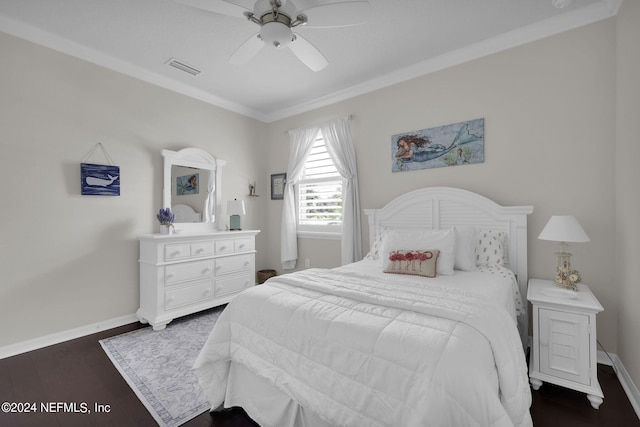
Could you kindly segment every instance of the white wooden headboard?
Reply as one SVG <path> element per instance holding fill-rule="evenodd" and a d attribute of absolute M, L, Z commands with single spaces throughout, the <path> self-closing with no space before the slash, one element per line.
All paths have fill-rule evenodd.
<path fill-rule="evenodd" d="M 444 187 L 428 187 L 407 193 L 396 198 L 380 209 L 365 209 L 364 213 L 368 216 L 370 246 L 374 243 L 378 227 L 384 227 L 406 229 L 414 228 L 431 229 L 440 229 L 471 225 L 481 229 L 491 229 L 505 232 L 507 236 L 505 244 L 505 266 L 513 271 L 516 275 L 522 298 L 526 299 L 528 278 L 527 263 L 527 216 L 533 212 L 533 206 L 502 206 L 483 196 L 463 189 Z M 528 333 L 528 315 L 518 321 L 523 322 L 524 332 Z"/>

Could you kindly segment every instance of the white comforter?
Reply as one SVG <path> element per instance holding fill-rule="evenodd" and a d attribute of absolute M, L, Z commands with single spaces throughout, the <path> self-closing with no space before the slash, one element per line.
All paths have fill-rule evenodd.
<path fill-rule="evenodd" d="M 489 299 L 460 289 L 439 287 L 437 281 L 427 282 L 427 286 L 415 286 L 416 278 L 373 281 L 370 276 L 353 272 L 312 269 L 274 278 L 237 296 L 223 311 L 193 368 L 214 409 L 223 403 L 231 361 L 241 364 L 257 375 L 269 380 L 304 407 L 334 425 L 348 426 L 532 426 L 529 410 L 531 402 L 526 365 L 520 339 L 511 315 Z"/>

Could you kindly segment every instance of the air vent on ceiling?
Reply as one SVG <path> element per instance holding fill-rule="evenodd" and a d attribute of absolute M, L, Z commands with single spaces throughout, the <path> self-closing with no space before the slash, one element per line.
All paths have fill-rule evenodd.
<path fill-rule="evenodd" d="M 194 76 L 198 76 L 202 71 L 198 69 L 181 61 L 174 58 L 170 58 L 166 63 L 168 65 L 182 71 Z"/>
<path fill-rule="evenodd" d="M 568 6 L 571 4 L 572 0 L 552 0 L 552 5 L 557 8 L 560 9 Z"/>

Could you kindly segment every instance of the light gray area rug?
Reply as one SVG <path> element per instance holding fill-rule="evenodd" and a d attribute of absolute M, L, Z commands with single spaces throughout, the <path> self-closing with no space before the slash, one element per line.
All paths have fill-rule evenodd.
<path fill-rule="evenodd" d="M 99 341 L 103 348 L 115 366 L 161 427 L 172 427 L 180 425 L 211 408 L 191 369 L 195 361 L 223 308 L 221 307 L 203 313 L 172 321 L 164 330 L 154 332 L 151 327 L 137 330 Z"/>

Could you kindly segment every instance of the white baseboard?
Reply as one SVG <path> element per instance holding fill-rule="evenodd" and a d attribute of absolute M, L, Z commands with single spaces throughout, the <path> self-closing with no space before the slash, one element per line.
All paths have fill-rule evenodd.
<path fill-rule="evenodd" d="M 598 351 L 597 354 L 597 363 L 609 366 L 613 366 L 616 362 L 614 361 L 616 361 L 620 362 L 616 354 L 609 353 L 602 351 Z M 616 365 L 616 370 L 618 366 Z"/>
<path fill-rule="evenodd" d="M 609 353 L 609 355 L 613 361 L 613 366 L 616 368 L 617 376 L 626 394 L 639 419 L 640 417 L 640 392 L 617 355 Z M 598 363 L 605 364 L 611 366 L 612 362 L 606 354 L 600 350 L 598 353 Z M 605 403 L 606 401 L 606 395 L 605 397 Z"/>
<path fill-rule="evenodd" d="M 0 347 L 0 359 L 2 359 L 63 342 L 89 335 L 105 330 L 114 328 L 139 321 L 135 314 L 128 315 L 64 331 L 9 345 Z"/>
<path fill-rule="evenodd" d="M 614 367 L 618 378 L 638 418 L 640 419 L 640 392 L 627 371 L 619 358 L 616 354 L 603 351 L 597 351 L 597 363 Z M 532 337 L 529 335 L 529 348 L 531 348 Z M 605 397 L 605 404 L 606 402 L 606 395 Z"/>

